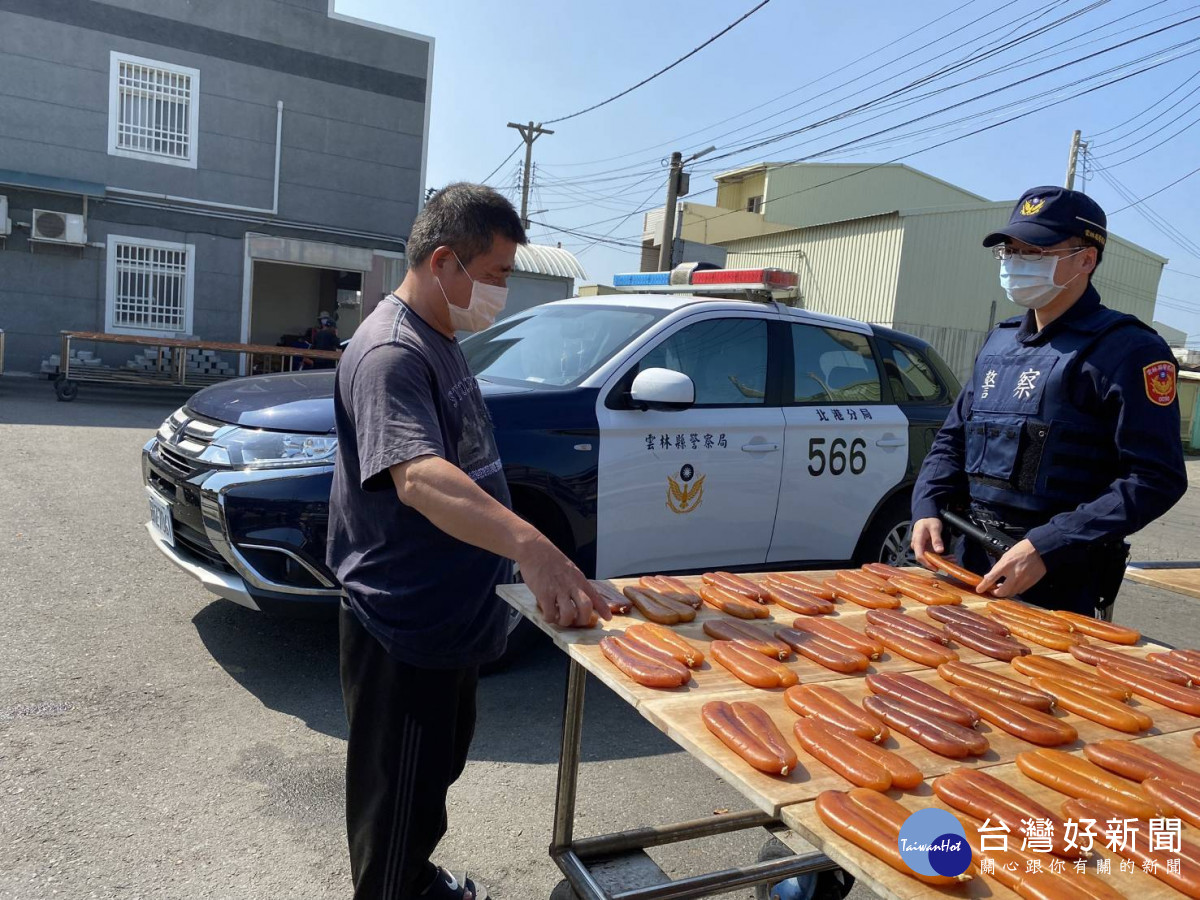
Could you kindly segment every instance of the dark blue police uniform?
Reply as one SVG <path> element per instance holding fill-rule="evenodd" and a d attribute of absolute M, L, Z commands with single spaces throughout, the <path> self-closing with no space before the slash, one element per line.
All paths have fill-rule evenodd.
<path fill-rule="evenodd" d="M 1090 614 L 1116 597 L 1128 551 L 1123 539 L 1165 513 L 1186 491 L 1173 356 L 1160 336 L 1137 318 L 1105 308 L 1091 284 L 1068 310 L 1039 333 L 1033 310 L 1000 323 L 987 337 L 973 371 L 923 465 L 913 495 L 913 520 L 932 517 L 948 507 L 968 508 L 976 522 L 1001 528 L 1014 538 L 1028 537 L 1047 567 L 1047 576 L 1021 596 L 1032 603 Z M 1102 247 L 1106 235 L 1102 211 L 1088 198 L 1084 225 L 1074 226 L 1069 213 L 1080 205 L 1077 193 L 1059 188 L 1035 188 L 1018 202 L 1013 218 L 1048 230 L 1012 228 L 989 236 L 985 247 L 1011 236 L 1047 247 L 1075 234 Z M 969 539 L 963 551 L 963 565 L 983 575 L 995 562 Z M 1054 218 L 1018 214 L 1030 194 L 1044 200 L 1050 192 L 1060 203 L 1045 203 Z"/>

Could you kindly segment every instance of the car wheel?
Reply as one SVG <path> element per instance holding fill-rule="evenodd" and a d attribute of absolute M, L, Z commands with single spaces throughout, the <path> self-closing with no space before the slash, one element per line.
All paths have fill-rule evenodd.
<path fill-rule="evenodd" d="M 911 549 L 912 524 L 909 497 L 901 496 L 892 500 L 880 511 L 861 540 L 856 559 L 859 563 L 878 562 L 900 567 L 918 565 Z"/>
<path fill-rule="evenodd" d="M 911 548 L 912 526 L 911 518 L 895 524 L 883 540 L 879 561 L 890 565 L 902 567 L 916 565 L 916 560 Z"/>

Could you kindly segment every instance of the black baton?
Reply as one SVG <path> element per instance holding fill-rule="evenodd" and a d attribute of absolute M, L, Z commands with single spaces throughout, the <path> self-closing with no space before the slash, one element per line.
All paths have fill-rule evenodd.
<path fill-rule="evenodd" d="M 939 516 L 947 525 L 961 532 L 967 537 L 979 544 L 986 552 L 997 557 L 1001 556 L 1018 543 L 1015 539 L 998 529 L 988 529 L 950 511 L 942 511 Z"/>

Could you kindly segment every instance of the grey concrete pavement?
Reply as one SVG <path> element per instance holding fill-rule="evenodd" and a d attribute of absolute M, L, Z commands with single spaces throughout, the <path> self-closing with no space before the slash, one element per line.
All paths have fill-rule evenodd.
<path fill-rule="evenodd" d="M 338 680 L 334 622 L 273 620 L 211 597 L 158 556 L 143 532 L 147 516 L 138 463 L 138 451 L 179 399 L 83 390 L 75 404 L 58 404 L 49 383 L 0 377 L 0 797 L 0 898 L 322 898 L 349 897 L 341 802 L 345 729 Z M 543 644 L 521 666 L 482 681 L 478 730 L 467 771 L 450 796 L 451 828 L 438 854 L 444 865 L 472 870 L 500 900 L 547 898 L 560 876 L 548 856 L 565 666 L 560 655 Z M 746 805 L 735 793 L 596 683 L 589 685 L 578 830 L 591 833 L 702 816 Z M 1195 601 L 1128 584 L 1116 618 L 1178 645 L 1200 646 Z M 1135 558 L 1175 559 L 1199 553 L 1200 492 L 1192 490 L 1172 515 L 1135 540 Z M 757 832 L 653 852 L 672 875 L 752 861 L 767 833 Z M 1189 463 L 1193 482 L 1200 478 L 1200 460 Z"/>

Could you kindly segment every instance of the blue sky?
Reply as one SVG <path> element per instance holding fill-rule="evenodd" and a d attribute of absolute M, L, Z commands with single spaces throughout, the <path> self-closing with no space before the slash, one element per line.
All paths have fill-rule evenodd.
<path fill-rule="evenodd" d="M 932 0 L 916 5 L 872 0 L 830 4 L 774 0 L 720 40 L 643 88 L 596 111 L 554 125 L 534 146 L 536 221 L 629 244 L 639 241 L 643 207 L 662 204 L 665 159 L 674 148 L 692 152 L 714 143 L 726 159 L 694 163 L 693 198 L 712 203 L 712 173 L 763 160 L 789 160 L 858 140 L 828 160 L 879 163 L 918 151 L 903 162 L 994 200 L 1011 199 L 1035 184 L 1062 184 L 1071 134 L 1076 127 L 1092 138 L 1093 172 L 1085 187 L 1110 213 L 1109 229 L 1170 259 L 1160 286 L 1156 319 L 1188 331 L 1200 347 L 1200 172 L 1146 201 L 1155 224 L 1127 205 L 1116 187 L 1095 171 L 1099 166 L 1136 200 L 1161 189 L 1200 166 L 1200 81 L 1200 17 L 1200 6 L 1177 0 Z M 519 144 L 519 136 L 506 122 L 548 121 L 591 105 L 635 83 L 699 44 L 756 4 L 754 0 L 692 0 L 688 4 L 615 0 L 603 4 L 524 0 L 514 3 L 456 0 L 420 4 L 382 0 L 337 0 L 337 11 L 436 37 L 428 184 L 484 179 Z M 637 251 L 534 225 L 532 239 L 577 251 L 591 281 L 609 281 L 614 272 L 637 270 Z M 755 150 L 744 145 L 846 111 L 974 54 L 992 53 L 893 102 Z M 519 152 L 489 181 L 512 197 Z M 935 149 L 932 145 L 1027 111 L 1021 118 Z M 1154 69 L 1077 98 L 1069 95 L 1158 63 Z M 894 126 L 898 128 L 867 142 L 866 135 Z M 1160 28 L 1166 31 L 1115 47 Z"/>

